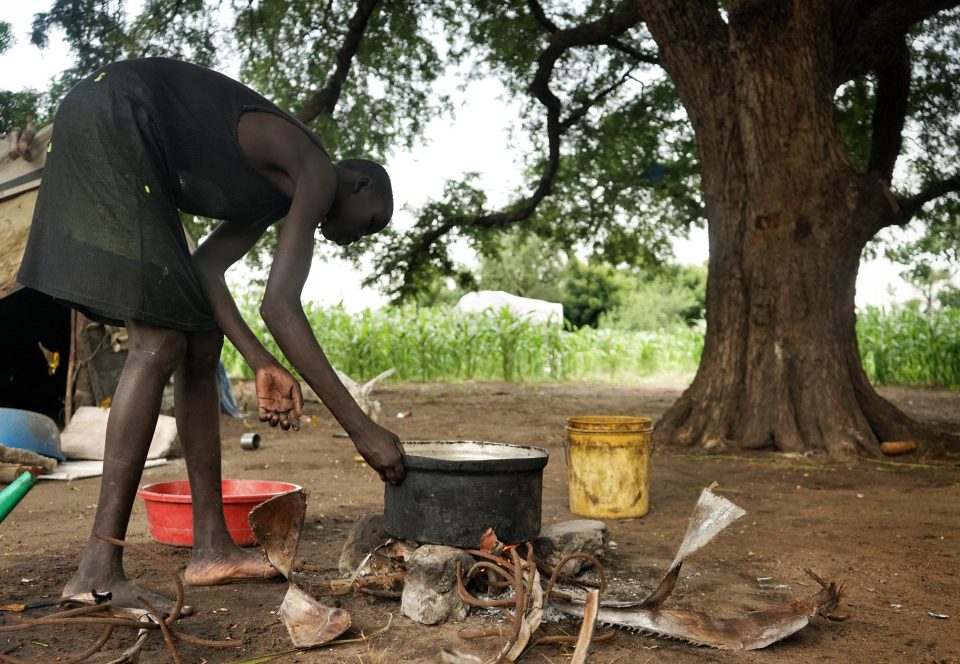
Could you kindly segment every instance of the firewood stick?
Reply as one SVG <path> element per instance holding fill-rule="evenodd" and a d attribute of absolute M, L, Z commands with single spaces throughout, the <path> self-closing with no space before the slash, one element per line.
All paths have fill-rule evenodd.
<path fill-rule="evenodd" d="M 35 475 L 39 475 L 41 470 L 40 466 L 32 466 L 15 463 L 10 463 L 0 462 L 0 483 L 8 484 L 14 481 L 24 472 L 30 472 Z"/>

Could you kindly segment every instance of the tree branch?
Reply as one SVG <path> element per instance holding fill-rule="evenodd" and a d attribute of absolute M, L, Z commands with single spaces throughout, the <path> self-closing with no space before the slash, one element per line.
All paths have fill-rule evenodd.
<path fill-rule="evenodd" d="M 570 112 L 567 117 L 560 122 L 560 130 L 564 132 L 585 117 L 589 110 L 624 84 L 631 78 L 631 72 L 627 72 L 616 81 L 602 90 L 597 94 L 586 101 L 578 108 Z"/>
<path fill-rule="evenodd" d="M 884 51 L 891 37 L 906 33 L 911 26 L 932 16 L 940 11 L 960 5 L 959 0 L 913 0 L 906 2 L 899 0 L 860 0 L 853 2 L 846 0 L 834 0 L 833 21 L 836 49 L 834 72 L 834 82 L 836 86 L 876 68 L 878 61 L 885 57 Z"/>
<path fill-rule="evenodd" d="M 151 40 L 165 36 L 169 27 L 176 19 L 179 15 L 183 5 L 184 0 L 175 0 L 168 10 L 162 12 L 162 15 L 158 16 L 155 15 L 150 18 L 160 21 L 157 25 L 153 26 L 145 23 L 144 30 L 145 37 L 137 40 L 139 42 L 137 56 L 144 57 L 148 54 L 151 44 Z"/>
<path fill-rule="evenodd" d="M 886 50 L 886 57 L 876 69 L 877 81 L 872 127 L 871 149 L 868 164 L 868 171 L 878 171 L 889 184 L 902 144 L 902 134 L 904 126 L 911 81 L 911 63 L 905 35 L 901 34 Z"/>
<path fill-rule="evenodd" d="M 960 171 L 947 178 L 929 184 L 912 196 L 899 199 L 902 215 L 901 225 L 908 223 L 919 211 L 923 205 L 949 193 L 960 191 Z"/>
<path fill-rule="evenodd" d="M 625 0 L 610 12 L 597 20 L 567 29 L 558 29 L 544 14 L 536 0 L 530 0 L 531 9 L 538 21 L 551 36 L 550 41 L 537 60 L 537 68 L 527 89 L 547 111 L 546 129 L 548 144 L 546 165 L 536 186 L 529 196 L 503 210 L 471 216 L 461 215 L 449 217 L 436 226 L 425 231 L 407 254 L 400 292 L 408 292 L 419 268 L 426 260 L 432 246 L 441 238 L 456 228 L 470 226 L 487 228 L 508 226 L 530 218 L 538 206 L 550 193 L 559 168 L 561 139 L 564 133 L 586 114 L 591 107 L 603 99 L 625 79 L 601 92 L 571 114 L 565 122 L 561 120 L 562 102 L 550 88 L 550 81 L 557 63 L 568 51 L 580 47 L 606 45 L 612 39 L 622 34 L 642 20 L 636 2 Z"/>
<path fill-rule="evenodd" d="M 183 4 L 183 0 L 175 0 L 174 4 L 170 11 L 166 12 L 161 23 L 154 31 L 154 35 L 163 35 L 166 31 L 166 30 L 176 17 L 178 15 Z"/>
<path fill-rule="evenodd" d="M 559 31 L 558 26 L 550 19 L 546 15 L 542 6 L 538 0 L 528 0 L 527 4 L 533 17 L 542 25 L 547 32 L 551 33 L 555 33 Z"/>
<path fill-rule="evenodd" d="M 659 58 L 655 55 L 642 51 L 622 42 L 620 40 L 611 38 L 605 44 L 613 49 L 621 52 L 633 58 L 637 61 L 653 65 L 660 65 Z"/>
<path fill-rule="evenodd" d="M 556 64 L 567 51 L 577 47 L 599 45 L 624 32 L 641 20 L 636 3 L 627 1 L 617 7 L 614 11 L 595 21 L 555 33 L 549 44 L 537 60 L 537 69 L 528 89 L 547 110 L 548 166 L 532 196 L 523 207 L 530 210 L 526 216 L 530 215 L 542 199 L 550 193 L 559 164 L 561 135 L 572 125 L 563 126 L 560 119 L 562 103 L 550 88 L 549 83 Z M 582 108 L 580 118 L 587 111 Z"/>
<path fill-rule="evenodd" d="M 349 21 L 343 43 L 337 53 L 334 71 L 324 86 L 314 92 L 296 114 L 297 119 L 306 124 L 321 115 L 332 115 L 349 72 L 353 59 L 359 48 L 369 21 L 380 0 L 358 0 L 354 14 Z"/>

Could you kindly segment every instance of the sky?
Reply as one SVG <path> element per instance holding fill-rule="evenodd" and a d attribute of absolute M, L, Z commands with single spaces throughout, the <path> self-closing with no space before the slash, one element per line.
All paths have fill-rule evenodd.
<path fill-rule="evenodd" d="M 428 126 L 423 144 L 410 151 L 392 155 L 387 165 L 393 181 L 396 211 L 393 223 L 403 227 L 413 223 L 410 211 L 441 195 L 444 181 L 472 171 L 480 174 L 479 185 L 487 191 L 492 204 L 505 203 L 511 190 L 522 184 L 517 156 L 509 148 L 512 142 L 507 130 L 517 122 L 517 111 L 502 99 L 502 89 L 495 80 L 472 83 L 465 92 L 456 91 L 456 82 L 450 81 L 450 93 L 463 103 L 454 103 L 455 115 L 435 119 Z M 54 34 L 47 49 L 41 50 L 29 44 L 29 31 L 33 15 L 50 7 L 50 0 L 9 0 L 0 11 L 0 19 L 12 23 L 17 44 L 0 57 L 0 89 L 17 90 L 27 87 L 43 89 L 51 78 L 67 66 L 71 59 L 65 46 Z M 386 298 L 374 290 L 359 287 L 364 273 L 341 259 L 315 260 L 304 291 L 304 297 L 325 304 L 343 303 L 350 311 L 384 305 Z M 862 263 L 857 284 L 857 305 L 881 305 L 916 297 L 917 293 L 897 275 L 901 269 L 882 258 Z M 674 245 L 677 262 L 684 264 L 702 264 L 708 257 L 706 230 L 700 229 L 692 232 L 689 238 L 678 238 Z M 243 266 L 232 269 L 234 281 L 242 281 Z M 457 258 L 469 261 L 470 252 L 462 252 Z M 224 73 L 234 75 L 228 68 Z"/>

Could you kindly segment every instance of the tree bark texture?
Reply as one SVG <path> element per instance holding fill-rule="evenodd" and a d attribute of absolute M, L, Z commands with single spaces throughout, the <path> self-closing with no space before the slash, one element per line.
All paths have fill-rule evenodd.
<path fill-rule="evenodd" d="M 903 216 L 880 173 L 859 173 L 849 162 L 834 117 L 835 32 L 830 29 L 831 4 L 828 0 L 732 1 L 727 22 L 717 13 L 716 3 L 703 0 L 652 1 L 643 4 L 644 17 L 661 51 L 661 60 L 677 87 L 698 137 L 705 202 L 708 210 L 710 251 L 705 350 L 695 381 L 656 426 L 657 442 L 710 449 L 771 447 L 784 451 L 826 450 L 833 456 L 880 455 L 878 442 L 910 438 L 933 452 L 947 440 L 941 434 L 907 417 L 875 392 L 861 366 L 855 331 L 855 284 L 863 246 L 878 230 Z"/>

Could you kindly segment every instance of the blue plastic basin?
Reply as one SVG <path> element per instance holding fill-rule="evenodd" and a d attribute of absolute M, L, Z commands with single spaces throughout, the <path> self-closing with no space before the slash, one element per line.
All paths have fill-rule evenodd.
<path fill-rule="evenodd" d="M 57 459 L 59 461 L 66 460 L 61 451 L 59 431 L 55 422 L 48 416 L 30 411 L 8 408 L 0 408 L 0 443 L 8 447 L 21 449 Z"/>

